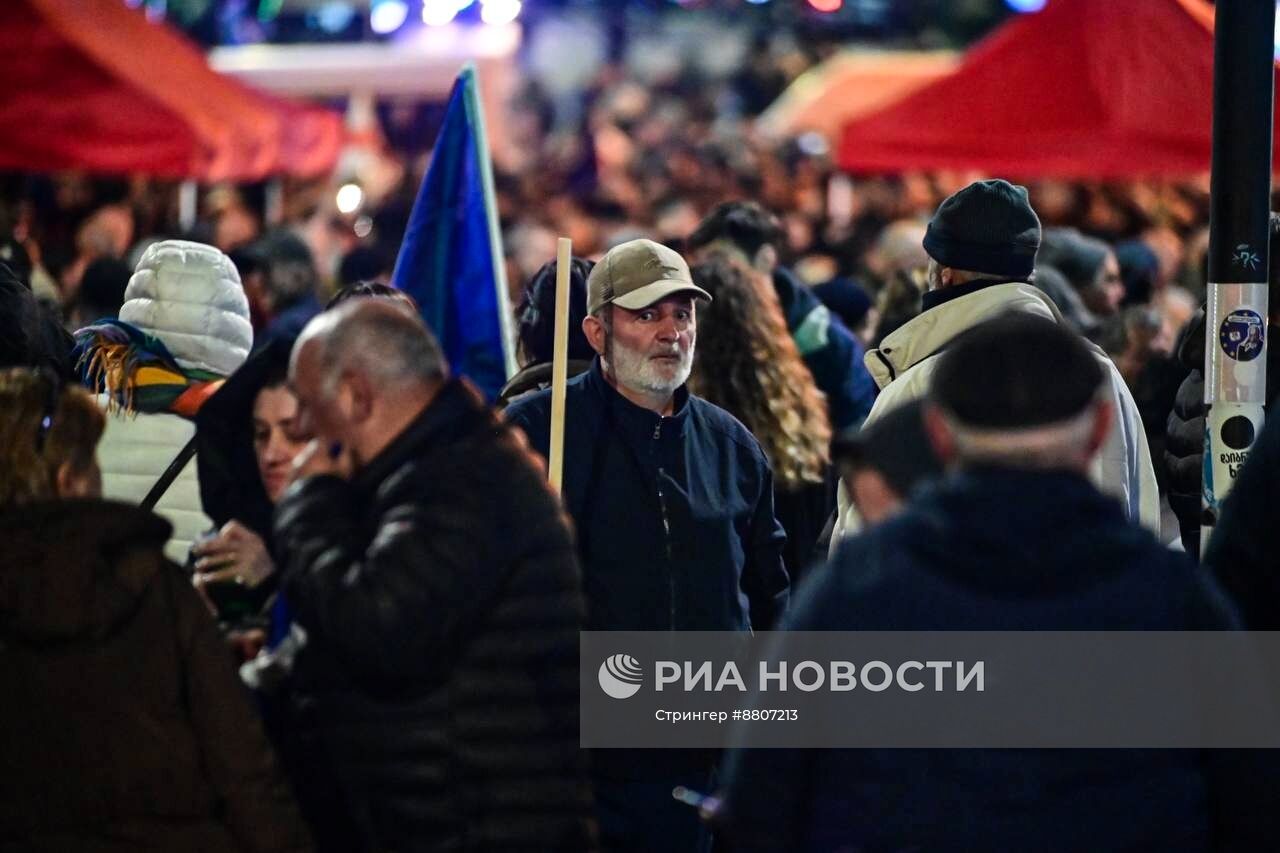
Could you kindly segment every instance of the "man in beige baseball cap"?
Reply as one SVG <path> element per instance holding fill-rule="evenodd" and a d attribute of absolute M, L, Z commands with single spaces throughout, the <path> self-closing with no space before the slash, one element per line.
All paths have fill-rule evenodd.
<path fill-rule="evenodd" d="M 588 279 L 588 315 L 582 327 L 590 344 L 601 357 L 604 375 L 609 384 L 630 401 L 663 415 L 671 415 L 675 391 L 684 385 L 690 373 L 696 340 L 695 299 L 712 300 L 709 294 L 694 283 L 687 263 L 676 251 L 650 240 L 638 238 L 615 247 L 595 266 Z"/>
<path fill-rule="evenodd" d="M 589 631 L 766 630 L 775 624 L 788 600 L 788 580 L 781 555 L 786 536 L 774 516 L 772 472 L 758 442 L 738 420 L 685 388 L 695 351 L 697 300 L 712 298 L 693 282 L 688 265 L 675 251 L 648 240 L 636 240 L 614 247 L 590 273 L 584 333 L 598 356 L 588 371 L 570 380 L 566 390 L 562 498 L 575 524 Z M 675 786 L 708 792 L 714 785 L 714 756 L 700 752 L 645 750 L 642 759 L 631 753 L 601 749 L 591 759 L 602 850 L 706 853 L 711 842 L 695 811 L 670 797 Z M 546 389 L 520 398 L 506 410 L 507 419 L 522 428 L 535 452 L 549 455 L 551 394 Z"/>

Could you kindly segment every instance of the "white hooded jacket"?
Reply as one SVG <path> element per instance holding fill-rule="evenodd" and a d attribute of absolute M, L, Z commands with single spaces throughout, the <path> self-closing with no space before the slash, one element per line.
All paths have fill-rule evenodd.
<path fill-rule="evenodd" d="M 248 357 L 253 338 L 248 303 L 237 271 L 228 257 L 214 247 L 186 241 L 165 241 L 151 245 L 143 255 L 127 287 L 119 319 L 161 339 L 183 369 L 205 371 L 226 377 Z M 116 410 L 108 414 L 106 428 L 98 450 L 105 497 L 139 503 L 194 434 L 194 423 L 180 416 L 166 413 L 127 413 Z M 202 510 L 195 458 L 190 459 L 154 509 L 174 525 L 173 535 L 165 547 L 165 555 L 181 564 L 197 536 L 213 524 Z M 99 395 L 99 405 L 107 409 L 108 396 Z"/>
<path fill-rule="evenodd" d="M 1049 297 L 1030 284 L 1016 282 L 992 285 L 937 305 L 921 313 L 885 338 L 878 349 L 868 351 L 864 362 L 881 391 L 866 421 L 867 425 L 895 408 L 926 395 L 939 359 L 933 357 L 958 335 L 1009 310 L 1039 315 L 1061 324 L 1063 318 Z M 1090 467 L 1090 479 L 1103 491 L 1117 497 L 1124 506 L 1127 517 L 1159 535 L 1160 529 L 1160 506 L 1154 468 L 1136 404 L 1116 367 L 1101 348 L 1088 344 L 1104 370 L 1115 415 L 1109 435 Z M 858 533 L 862 524 L 842 481 L 839 488 L 836 525 L 830 546 L 833 554 L 842 538 Z"/>

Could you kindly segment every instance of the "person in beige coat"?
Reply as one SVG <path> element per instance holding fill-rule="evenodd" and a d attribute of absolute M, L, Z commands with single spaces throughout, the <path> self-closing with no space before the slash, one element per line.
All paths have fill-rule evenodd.
<path fill-rule="evenodd" d="M 923 312 L 884 338 L 879 347 L 868 352 L 864 361 L 881 391 L 866 423 L 871 423 L 906 403 L 926 396 L 939 360 L 935 358 L 968 330 L 1005 312 L 1021 312 L 1063 323 L 1060 313 L 1049 297 L 1030 283 L 1041 236 L 1041 226 L 1023 188 L 998 179 L 973 183 L 943 201 L 930 223 L 922 244 L 930 257 L 929 288 L 923 299 Z M 1106 391 L 1116 415 L 1105 442 L 1089 468 L 1090 478 L 1102 491 L 1120 500 L 1127 518 L 1159 535 L 1160 527 L 1159 495 L 1150 453 L 1136 405 L 1118 370 L 1100 348 L 1088 344 L 1104 371 Z M 833 555 L 841 540 L 859 531 L 862 525 L 843 485 L 839 489 L 836 523 L 831 548 Z"/>

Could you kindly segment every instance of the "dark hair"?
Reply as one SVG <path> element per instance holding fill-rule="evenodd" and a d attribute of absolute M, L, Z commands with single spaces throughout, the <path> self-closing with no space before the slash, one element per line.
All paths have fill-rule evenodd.
<path fill-rule="evenodd" d="M 361 281 L 342 288 L 326 304 L 324 310 L 328 311 L 341 304 L 353 298 L 384 298 L 400 300 L 412 306 L 415 313 L 419 312 L 419 307 L 414 299 L 410 295 L 399 289 L 379 282 Z"/>
<path fill-rule="evenodd" d="M 383 277 L 390 269 L 385 252 L 378 247 L 368 246 L 357 246 L 343 256 L 339 264 L 338 281 L 343 287 L 364 281 L 372 281 Z"/>
<path fill-rule="evenodd" d="M 271 358 L 262 376 L 262 381 L 259 387 L 258 391 L 286 386 L 288 382 L 288 372 L 289 362 L 286 349 L 284 358 Z"/>
<path fill-rule="evenodd" d="M 1143 242 L 1136 240 L 1128 240 L 1115 245 L 1114 251 L 1126 291 L 1121 306 L 1143 305 L 1150 301 L 1159 272 L 1159 261 L 1153 250 Z"/>
<path fill-rule="evenodd" d="M 252 251 L 257 257 L 264 275 L 264 285 L 273 310 L 281 310 L 305 298 L 316 291 L 319 280 L 313 256 L 310 249 L 302 239 L 287 229 L 277 229 L 266 234 L 253 245 Z"/>
<path fill-rule="evenodd" d="M 727 240 L 746 254 L 748 260 L 754 259 L 757 252 L 764 246 L 782 247 L 785 243 L 785 232 L 777 217 L 757 203 L 749 201 L 733 201 L 718 204 L 688 238 L 687 247 L 691 252 L 719 240 Z"/>
<path fill-rule="evenodd" d="M 904 498 L 909 497 L 917 486 L 942 475 L 944 466 L 930 443 L 923 421 L 923 400 L 915 400 L 891 410 L 864 427 L 847 430 L 832 442 L 832 455 L 844 474 L 865 470 L 877 471 L 897 495 Z"/>
<path fill-rule="evenodd" d="M 24 246 L 11 237 L 7 239 L 0 239 L 0 262 L 7 264 L 13 273 L 22 284 L 29 289 L 32 270 L 32 265 L 29 254 Z"/>
<path fill-rule="evenodd" d="M 126 263 L 113 258 L 101 258 L 88 265 L 82 276 L 79 297 L 83 310 L 82 314 L 87 321 L 105 317 L 116 317 L 124 301 L 124 295 L 132 273 Z"/>
<path fill-rule="evenodd" d="M 543 265 L 530 279 L 525 287 L 520 304 L 516 310 L 519 359 L 522 366 L 550 362 L 553 356 L 555 301 L 557 263 L 553 260 Z M 595 354 L 581 329 L 582 323 L 587 314 L 587 281 L 595 262 L 573 256 L 570 265 L 570 276 L 568 358 L 572 360 L 591 360 Z"/>
<path fill-rule="evenodd" d="M 929 392 L 930 400 L 966 426 L 993 429 L 1023 429 L 1061 422 L 1082 413 L 1095 397 L 1104 379 L 1102 367 L 1079 335 L 1042 316 L 1011 312 L 977 326 L 958 337 L 941 356 Z"/>

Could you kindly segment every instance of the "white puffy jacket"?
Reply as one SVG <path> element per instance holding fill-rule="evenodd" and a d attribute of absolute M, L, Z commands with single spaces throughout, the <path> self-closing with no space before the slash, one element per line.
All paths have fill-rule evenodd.
<path fill-rule="evenodd" d="M 144 253 L 126 289 L 119 319 L 160 338 L 183 368 L 209 371 L 224 377 L 230 375 L 248 356 L 253 340 L 248 304 L 238 272 L 229 258 L 215 247 L 192 242 L 172 240 L 153 244 Z"/>
<path fill-rule="evenodd" d="M 230 259 L 212 246 L 183 241 L 164 241 L 148 247 L 129 283 L 119 318 L 162 340 L 183 368 L 205 370 L 225 377 L 247 359 L 253 336 L 247 301 L 238 274 Z M 98 451 L 105 497 L 139 503 L 195 432 L 192 421 L 169 413 L 125 413 L 117 411 L 111 413 Z M 174 534 L 165 547 L 166 556 L 182 563 L 194 539 L 213 524 L 201 509 L 196 460 L 192 458 L 158 503 L 155 510 L 174 525 Z M 106 409 L 107 395 L 99 396 L 99 405 Z"/>
<path fill-rule="evenodd" d="M 135 416 L 118 411 L 108 414 L 106 428 L 97 451 L 103 476 L 103 496 L 136 504 L 141 502 L 156 481 L 194 434 L 194 423 L 178 415 L 141 413 Z M 174 532 L 164 549 L 166 556 L 178 563 L 183 563 L 196 536 L 210 528 L 212 523 L 202 510 L 195 460 L 193 456 L 163 496 L 154 510 L 173 524 Z M 98 395 L 99 406 L 106 407 L 107 395 Z"/>
<path fill-rule="evenodd" d="M 1039 315 L 1059 323 L 1064 322 L 1056 306 L 1042 291 L 1028 284 L 1009 283 L 989 286 L 928 309 L 886 337 L 879 348 L 866 352 L 865 363 L 881 391 L 866 421 L 867 425 L 895 408 L 926 395 L 939 359 L 933 357 L 960 333 L 1010 310 Z M 1110 358 L 1097 346 L 1089 344 L 1107 376 L 1111 401 L 1115 412 L 1111 430 L 1090 468 L 1090 479 L 1103 491 L 1119 498 L 1129 519 L 1159 535 L 1160 529 L 1160 505 L 1154 470 L 1146 438 L 1133 397 Z M 861 530 L 861 521 L 842 481 L 838 491 L 837 519 L 830 549 L 833 555 L 841 539 Z"/>

